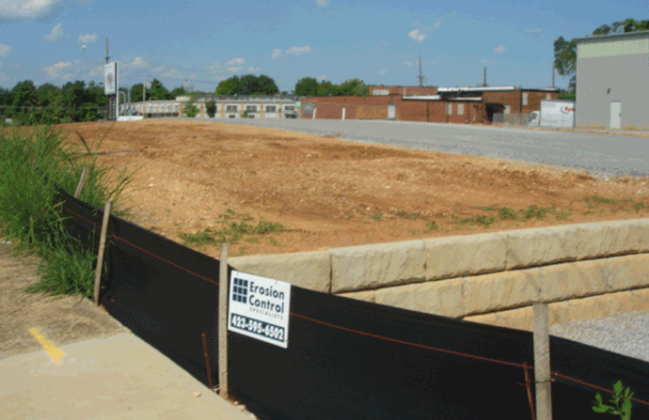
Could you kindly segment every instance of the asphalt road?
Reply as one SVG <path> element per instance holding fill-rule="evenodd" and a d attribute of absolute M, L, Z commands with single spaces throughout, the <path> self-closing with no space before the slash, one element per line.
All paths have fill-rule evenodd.
<path fill-rule="evenodd" d="M 649 176 L 649 138 L 602 134 L 589 134 L 578 132 L 547 131 L 465 125 L 393 121 L 276 119 L 208 119 L 212 121 L 260 126 L 322 135 L 339 134 L 342 139 L 398 146 L 416 149 L 483 156 L 582 169 L 609 176 L 618 175 Z"/>

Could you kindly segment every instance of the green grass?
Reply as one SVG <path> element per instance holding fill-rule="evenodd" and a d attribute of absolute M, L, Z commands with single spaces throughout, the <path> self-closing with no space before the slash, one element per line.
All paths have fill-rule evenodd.
<path fill-rule="evenodd" d="M 535 218 L 538 220 L 542 220 L 545 216 L 549 209 L 544 207 L 540 207 L 536 205 L 531 205 L 526 209 L 520 210 L 519 213 L 520 218 L 524 221 L 531 220 L 529 219 Z"/>
<path fill-rule="evenodd" d="M 592 201 L 599 203 L 603 203 L 608 204 L 616 203 L 616 200 L 603 197 L 602 197 L 595 195 L 596 196 L 592 197 Z"/>
<path fill-rule="evenodd" d="M 383 213 L 381 211 L 370 216 L 373 220 L 379 221 L 382 220 Z"/>
<path fill-rule="evenodd" d="M 239 214 L 244 220 L 238 222 L 236 221 L 226 222 L 227 225 L 217 230 L 211 228 L 207 228 L 202 231 L 191 233 L 178 232 L 179 237 L 184 241 L 184 245 L 198 248 L 210 245 L 227 242 L 230 243 L 235 243 L 245 237 L 245 241 L 253 243 L 258 241 L 258 237 L 253 235 L 267 235 L 273 233 L 279 233 L 289 231 L 285 226 L 278 223 L 274 223 L 261 220 L 255 225 L 246 223 L 248 216 L 244 214 Z"/>
<path fill-rule="evenodd" d="M 512 209 L 510 208 L 505 207 L 500 209 L 499 214 L 501 220 L 516 220 L 518 217 L 517 213 Z"/>
<path fill-rule="evenodd" d="M 19 250 L 39 254 L 43 258 L 40 268 L 41 282 L 28 290 L 33 291 L 43 291 L 53 294 L 79 294 L 91 298 L 93 292 L 90 285 L 94 280 L 95 255 L 81 250 L 80 244 L 68 236 L 64 228 L 61 214 L 62 204 L 58 199 L 55 187 L 59 186 L 67 192 L 73 195 L 84 167 L 88 167 L 89 171 L 80 199 L 102 209 L 108 199 L 115 201 L 113 214 L 124 215 L 126 210 L 118 205 L 118 199 L 131 178 L 125 168 L 114 176 L 113 168 L 98 166 L 97 153 L 101 141 L 92 149 L 79 134 L 81 145 L 67 142 L 63 133 L 46 128 L 36 128 L 30 133 L 15 130 L 0 135 L 0 234 L 15 241 Z"/>
<path fill-rule="evenodd" d="M 435 221 L 432 221 L 427 223 L 427 231 L 425 232 L 429 232 L 433 230 L 439 230 L 439 227 Z"/>

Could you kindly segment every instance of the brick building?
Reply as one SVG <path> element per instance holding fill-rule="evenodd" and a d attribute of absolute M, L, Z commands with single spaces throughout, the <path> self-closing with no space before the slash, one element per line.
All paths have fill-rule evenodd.
<path fill-rule="evenodd" d="M 554 88 L 530 89 L 517 88 L 513 86 L 487 87 L 434 87 L 370 86 L 370 96 L 364 97 L 343 96 L 337 97 L 316 97 L 302 98 L 302 109 L 301 118 L 332 119 L 391 119 L 403 121 L 412 121 L 450 123 L 492 123 L 495 114 L 525 114 L 540 109 L 540 101 L 544 99 L 557 99 L 558 89 Z"/>

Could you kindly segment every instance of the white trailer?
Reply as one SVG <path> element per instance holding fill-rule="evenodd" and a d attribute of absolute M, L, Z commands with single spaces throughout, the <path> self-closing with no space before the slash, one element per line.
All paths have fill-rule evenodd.
<path fill-rule="evenodd" d="M 528 118 L 528 127 L 533 127 L 537 126 L 541 127 L 564 128 L 573 128 L 575 125 L 575 103 L 571 101 L 561 100 L 541 100 L 540 111 L 533 111 Z"/>

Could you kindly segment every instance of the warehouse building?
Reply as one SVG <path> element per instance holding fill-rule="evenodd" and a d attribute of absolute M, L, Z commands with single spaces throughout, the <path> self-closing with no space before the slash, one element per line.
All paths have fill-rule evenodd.
<path fill-rule="evenodd" d="M 649 105 L 647 101 L 649 97 L 649 31 L 636 32 L 583 38 L 577 40 L 577 59 L 576 126 L 583 128 L 639 129 L 649 129 Z"/>
<path fill-rule="evenodd" d="M 413 87 L 389 86 L 370 86 L 370 96 L 364 97 L 345 96 L 335 97 L 310 97 L 302 99 L 302 107 L 301 118 L 330 119 L 393 119 L 391 120 L 449 123 L 483 123 L 517 121 L 525 124 L 527 114 L 540 109 L 540 101 L 544 99 L 557 99 L 558 88 L 525 89 L 512 86 L 486 87 L 423 87 L 418 90 Z"/>

